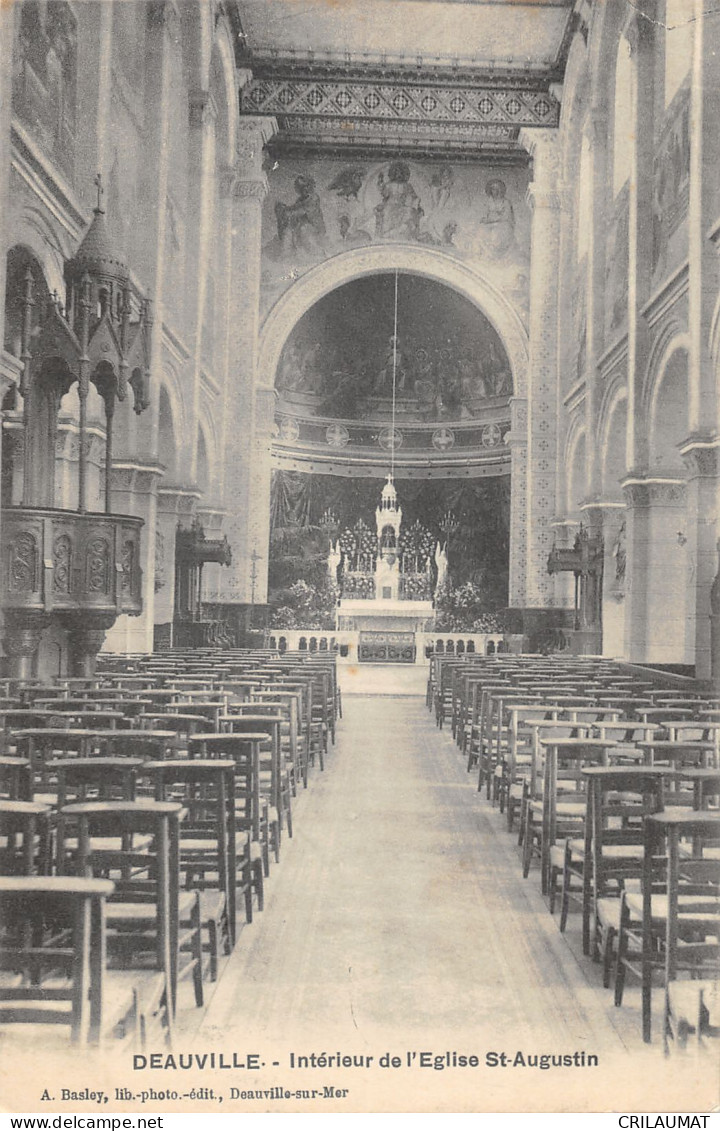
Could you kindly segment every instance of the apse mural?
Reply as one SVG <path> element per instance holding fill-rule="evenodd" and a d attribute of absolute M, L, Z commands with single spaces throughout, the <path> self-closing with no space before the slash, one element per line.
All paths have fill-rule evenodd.
<path fill-rule="evenodd" d="M 420 163 L 397 159 L 379 163 L 345 162 L 328 160 L 309 162 L 278 161 L 268 172 L 270 191 L 264 207 L 263 289 L 266 306 L 305 269 L 343 250 L 372 245 L 400 242 L 423 245 L 475 263 L 502 289 L 521 312 L 527 311 L 530 218 L 525 199 L 528 177 L 526 168 Z"/>
<path fill-rule="evenodd" d="M 417 276 L 398 275 L 397 312 L 397 338 L 395 334 L 395 275 L 381 274 L 352 281 L 325 296 L 298 321 L 284 348 L 275 378 L 282 411 L 299 415 L 351 420 L 388 419 L 392 412 L 393 373 L 395 369 L 396 421 L 456 421 L 478 417 L 490 405 L 505 402 L 512 392 L 511 368 L 500 338 L 490 323 L 472 303 L 448 287 Z"/>

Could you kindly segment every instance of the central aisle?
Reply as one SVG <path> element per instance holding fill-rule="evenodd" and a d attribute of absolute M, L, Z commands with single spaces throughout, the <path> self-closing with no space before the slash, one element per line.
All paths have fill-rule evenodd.
<path fill-rule="evenodd" d="M 281 1050 L 273 1060 L 287 1066 L 287 1052 L 357 1050 L 377 1056 L 390 1050 L 452 1050 L 484 1056 L 488 1050 L 537 1053 L 595 1053 L 605 1071 L 618 1056 L 626 1072 L 629 1053 L 662 1061 L 661 1041 L 648 1051 L 642 1045 L 635 1010 L 615 1010 L 590 961 L 575 957 L 539 894 L 537 873 L 522 881 L 516 838 L 507 834 L 504 819 L 479 796 L 447 731 L 438 731 L 420 697 L 346 696 L 335 749 L 329 752 L 325 773 L 315 772 L 310 789 L 297 799 L 297 825 L 293 841 L 284 840 L 280 866 L 272 869 L 265 911 L 242 931 L 197 1036 L 205 1042 L 234 1040 L 236 1047 Z M 484 1103 L 502 1105 L 503 1073 L 483 1071 Z M 592 1088 L 590 1069 L 572 1069 L 571 1091 Z M 533 1088 L 552 1096 L 551 1073 L 533 1070 Z"/>

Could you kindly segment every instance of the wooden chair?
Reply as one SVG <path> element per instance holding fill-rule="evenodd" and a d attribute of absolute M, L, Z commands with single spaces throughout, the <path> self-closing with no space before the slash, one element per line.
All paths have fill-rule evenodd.
<path fill-rule="evenodd" d="M 617 930 L 620 893 L 627 879 L 640 877 L 643 856 L 643 820 L 648 815 L 662 810 L 665 782 L 672 772 L 664 767 L 598 765 L 583 767 L 582 774 L 587 784 L 587 812 L 583 838 L 568 838 L 564 850 L 560 930 L 565 931 L 574 882 L 578 885 L 581 898 L 583 952 L 589 955 L 591 948 L 591 926 L 594 922 L 594 957 L 603 957 L 604 983 L 608 986 L 613 943 Z"/>
<path fill-rule="evenodd" d="M 666 993 L 664 1024 L 665 1051 L 669 1051 L 673 1040 L 681 1048 L 685 1048 L 689 1036 L 693 1035 L 698 1046 L 702 1046 L 708 1039 L 720 1039 L 720 982 L 697 979 L 670 982 L 667 986 Z"/>
<path fill-rule="evenodd" d="M 98 1044 L 102 1033 L 105 966 L 105 920 L 106 902 L 114 890 L 114 884 L 106 880 L 43 876 L 9 877 L 0 878 L 0 1022 L 4 1025 L 40 1025 L 67 1026 L 72 1044 Z"/>
<path fill-rule="evenodd" d="M 234 783 L 235 763 L 231 760 L 187 759 L 145 763 L 144 773 L 153 779 L 156 801 L 175 800 L 182 804 L 186 814 L 180 826 L 180 869 L 185 888 L 200 892 L 200 917 L 208 936 L 206 949 L 210 957 L 209 975 L 211 981 L 216 981 L 218 976 L 220 945 L 228 955 L 235 943 L 236 927 L 236 881 Z M 191 930 L 192 923 L 181 919 L 181 928 Z"/>
<path fill-rule="evenodd" d="M 261 803 L 259 783 L 259 746 L 268 739 L 266 735 L 238 735 L 222 733 L 207 733 L 193 736 L 190 741 L 190 758 L 230 760 L 234 763 L 236 888 L 244 898 L 247 923 L 253 922 L 253 895 L 257 897 L 258 910 L 262 912 L 264 905 L 264 879 L 269 867 L 267 860 L 267 841 L 263 842 L 263 807 Z"/>
<path fill-rule="evenodd" d="M 292 837 L 292 792 L 289 773 L 284 765 L 281 753 L 281 737 L 282 719 L 278 713 L 257 708 L 253 710 L 221 717 L 221 728 L 235 734 L 267 734 L 268 741 L 259 748 L 260 770 L 260 789 L 269 801 L 267 818 L 273 828 L 275 856 L 278 861 L 283 824 L 287 823 L 288 835 Z"/>
<path fill-rule="evenodd" d="M 30 761 L 26 758 L 7 756 L 0 756 L 0 798 L 7 800 L 17 800 L 32 801 L 34 789 Z"/>
<path fill-rule="evenodd" d="M 527 876 L 534 846 L 540 856 L 542 892 L 546 893 L 550 890 L 551 848 L 558 840 L 582 831 L 586 809 L 586 792 L 582 772 L 583 766 L 605 761 L 610 742 L 583 737 L 563 738 L 540 739 L 540 745 L 544 752 L 543 788 L 540 822 L 534 819 L 537 812 L 535 802 L 529 806 L 523 849 L 523 875 Z"/>
<path fill-rule="evenodd" d="M 37 874 L 49 874 L 51 867 L 51 824 L 52 808 L 45 804 L 19 800 L 0 800 L 0 874 L 30 876 Z"/>
<path fill-rule="evenodd" d="M 716 978 L 720 972 L 720 883 L 717 860 L 705 855 L 706 842 L 715 842 L 720 834 L 720 814 L 673 808 L 645 819 L 643 863 L 640 892 L 622 892 L 615 983 L 615 1004 L 621 1005 L 627 970 L 639 975 L 642 987 L 642 1025 L 644 1042 L 651 1041 L 651 1004 L 652 976 L 655 969 L 663 972 L 667 1008 L 667 987 L 684 971 L 694 978 L 705 977 L 710 970 Z M 680 853 L 683 840 L 691 842 L 691 856 Z"/>
<path fill-rule="evenodd" d="M 178 981 L 185 973 L 192 976 L 197 1006 L 203 1004 L 201 934 L 199 895 L 196 891 L 179 893 L 179 825 L 183 812 L 179 803 L 142 801 L 138 802 L 99 802 L 72 804 L 60 810 L 60 822 L 72 822 L 78 829 L 77 871 L 89 878 L 111 878 L 116 887 L 107 909 L 108 959 L 120 969 L 128 970 L 141 999 L 139 1011 L 146 1029 L 152 1017 L 170 1031 L 176 1007 Z M 180 920 L 194 923 L 191 932 L 180 933 Z"/>

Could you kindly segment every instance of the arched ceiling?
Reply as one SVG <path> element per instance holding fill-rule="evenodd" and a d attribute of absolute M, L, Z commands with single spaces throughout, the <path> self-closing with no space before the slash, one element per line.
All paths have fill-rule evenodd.
<path fill-rule="evenodd" d="M 242 113 L 275 116 L 280 129 L 272 145 L 277 152 L 315 149 L 326 152 L 439 154 L 524 161 L 528 160 L 517 138 L 521 127 L 552 127 L 558 124 L 560 106 L 551 87 L 562 79 L 570 39 L 576 25 L 574 0 L 342 0 L 341 4 L 317 0 L 236 0 L 243 59 L 253 74 L 241 93 Z"/>

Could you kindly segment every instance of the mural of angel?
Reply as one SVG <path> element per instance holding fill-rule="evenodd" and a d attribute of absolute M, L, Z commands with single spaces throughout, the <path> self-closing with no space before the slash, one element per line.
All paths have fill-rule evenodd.
<path fill-rule="evenodd" d="M 486 201 L 484 214 L 479 219 L 480 230 L 478 238 L 478 250 L 487 257 L 493 260 L 501 259 L 513 248 L 515 240 L 515 221 L 512 203 L 507 199 L 505 182 L 498 178 L 490 178 L 485 187 Z"/>
<path fill-rule="evenodd" d="M 454 174 L 451 166 L 443 165 L 433 173 L 430 182 L 430 196 L 432 205 L 434 209 L 443 209 L 449 202 L 454 182 Z"/>
<path fill-rule="evenodd" d="M 326 228 L 320 200 L 313 176 L 299 175 L 293 183 L 298 198 L 290 205 L 280 202 L 276 202 L 275 209 L 279 242 L 283 251 L 303 251 L 311 253 L 323 251 L 324 247 Z"/>

